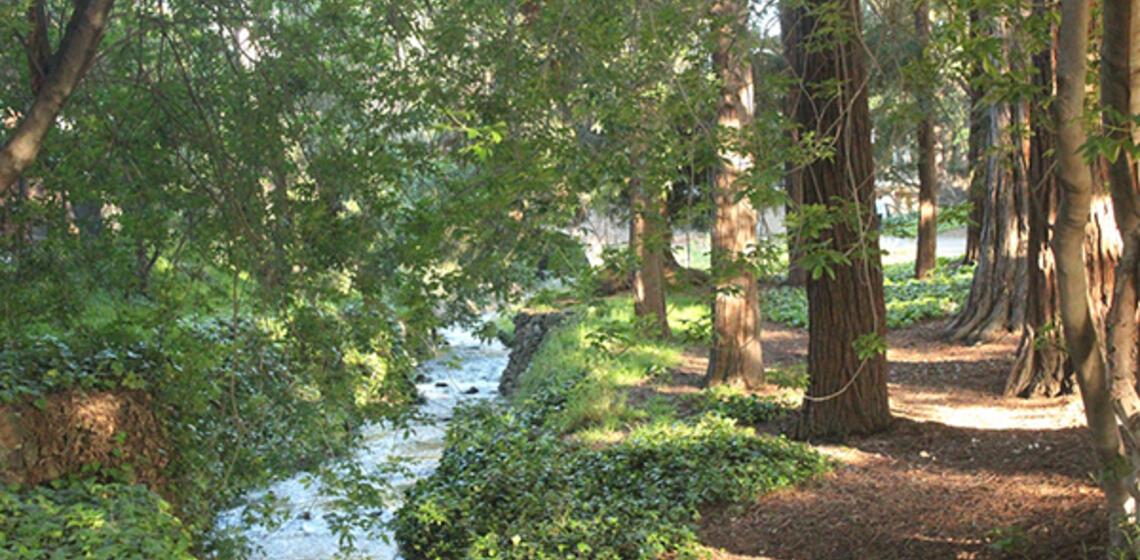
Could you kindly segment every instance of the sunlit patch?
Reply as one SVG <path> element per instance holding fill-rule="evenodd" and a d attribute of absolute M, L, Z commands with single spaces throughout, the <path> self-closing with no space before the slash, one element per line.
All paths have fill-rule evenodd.
<path fill-rule="evenodd" d="M 815 449 L 825 456 L 844 465 L 857 466 L 866 466 L 874 462 L 886 460 L 882 455 L 867 452 L 854 448 L 841 445 L 817 445 Z"/>
<path fill-rule="evenodd" d="M 925 422 L 935 422 L 954 427 L 987 430 L 1059 430 L 1084 426 L 1083 410 L 1079 398 L 1072 396 L 1043 401 L 1025 401 L 1020 399 L 982 398 L 970 399 L 983 403 L 968 402 L 959 395 L 935 391 L 894 390 L 891 395 L 892 412 L 897 416 Z"/>

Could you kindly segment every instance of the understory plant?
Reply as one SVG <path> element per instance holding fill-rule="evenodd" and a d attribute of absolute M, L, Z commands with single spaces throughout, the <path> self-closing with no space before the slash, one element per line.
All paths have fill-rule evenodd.
<path fill-rule="evenodd" d="M 892 328 L 902 328 L 922 321 L 949 316 L 956 312 L 960 303 L 968 295 L 973 274 L 973 266 L 959 264 L 952 259 L 941 258 L 936 268 L 928 278 L 920 279 L 913 278 L 913 263 L 903 263 L 884 266 L 884 296 L 887 313 L 887 327 Z M 781 286 L 765 290 L 761 297 L 762 315 L 765 319 L 794 327 L 807 328 L 808 303 L 804 288 Z"/>
<path fill-rule="evenodd" d="M 631 324 L 620 313 L 621 298 L 584 311 L 549 337 L 523 380 L 523 389 L 511 404 L 485 403 L 461 410 L 450 425 L 439 469 L 412 487 L 394 520 L 395 538 L 408 559 L 467 558 L 657 558 L 666 553 L 683 558 L 702 555 L 695 529 L 701 504 L 743 501 L 816 475 L 827 468 L 827 461 L 808 447 L 780 437 L 759 434 L 743 424 L 779 413 L 765 402 L 708 396 L 709 405 L 692 415 L 679 417 L 666 406 L 654 411 L 627 403 L 594 408 L 591 415 L 579 412 L 589 398 L 603 396 L 620 402 L 623 386 L 654 379 L 653 357 L 670 360 L 669 343 L 643 341 L 622 334 Z M 574 435 L 600 428 L 618 429 L 622 435 L 616 442 L 602 443 Z"/>

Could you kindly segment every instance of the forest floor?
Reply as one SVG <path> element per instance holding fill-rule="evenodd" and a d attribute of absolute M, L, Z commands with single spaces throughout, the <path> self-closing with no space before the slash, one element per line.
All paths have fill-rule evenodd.
<path fill-rule="evenodd" d="M 747 505 L 708 506 L 703 513 L 700 538 L 722 559 L 957 558 L 1067 558 L 1104 557 L 1106 514 L 1095 480 L 1096 464 L 1084 427 L 1081 404 L 1077 395 L 1044 401 L 1002 397 L 1001 393 L 1015 351 L 1016 337 L 970 347 L 941 341 L 941 321 L 897 330 L 890 335 L 890 396 L 894 421 L 889 431 L 869 437 L 850 438 L 842 444 L 819 445 L 817 449 L 836 459 L 839 466 L 821 479 L 767 495 Z M 807 332 L 770 323 L 764 325 L 765 362 L 777 367 L 805 361 Z M 654 386 L 653 392 L 681 394 L 695 391 L 707 364 L 703 351 L 693 349 L 667 386 Z M 784 430 L 793 419 L 784 419 L 781 425 L 760 427 L 771 431 Z"/>

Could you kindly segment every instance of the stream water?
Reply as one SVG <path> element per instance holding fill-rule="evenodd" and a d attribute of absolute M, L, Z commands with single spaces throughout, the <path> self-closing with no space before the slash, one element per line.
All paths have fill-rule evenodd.
<path fill-rule="evenodd" d="M 395 431 L 381 424 L 368 425 L 363 431 L 363 446 L 350 458 L 366 471 L 389 462 L 392 458 L 402 458 L 411 475 L 391 481 L 401 489 L 432 473 L 438 464 L 448 422 L 458 404 L 496 397 L 499 377 L 508 361 L 508 350 L 497 342 L 483 343 L 466 332 L 457 329 L 444 332 L 449 347 L 441 356 L 420 366 L 417 388 L 426 401 L 419 408 L 424 421 L 413 423 L 409 430 Z M 319 483 L 306 474 L 301 474 L 255 493 L 253 498 L 268 493 L 287 500 L 286 522 L 272 529 L 259 526 L 243 528 L 244 535 L 259 548 L 253 557 L 277 560 L 326 560 L 338 553 L 338 539 L 323 518 L 331 509 L 330 498 L 322 494 Z M 395 542 L 357 534 L 356 545 L 358 557 L 387 560 L 398 558 Z M 233 510 L 220 516 L 219 526 L 232 527 L 239 523 L 241 510 Z"/>

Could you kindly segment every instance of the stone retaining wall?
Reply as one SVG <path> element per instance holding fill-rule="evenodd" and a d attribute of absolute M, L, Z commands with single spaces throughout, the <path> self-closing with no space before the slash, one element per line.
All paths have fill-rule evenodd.
<path fill-rule="evenodd" d="M 517 390 L 520 379 L 528 368 L 534 355 L 538 350 L 550 330 L 561 323 L 568 317 L 569 313 L 564 311 L 554 312 L 535 312 L 521 311 L 514 318 L 514 334 L 508 364 L 500 377 L 499 392 L 506 396 L 510 396 Z"/>

